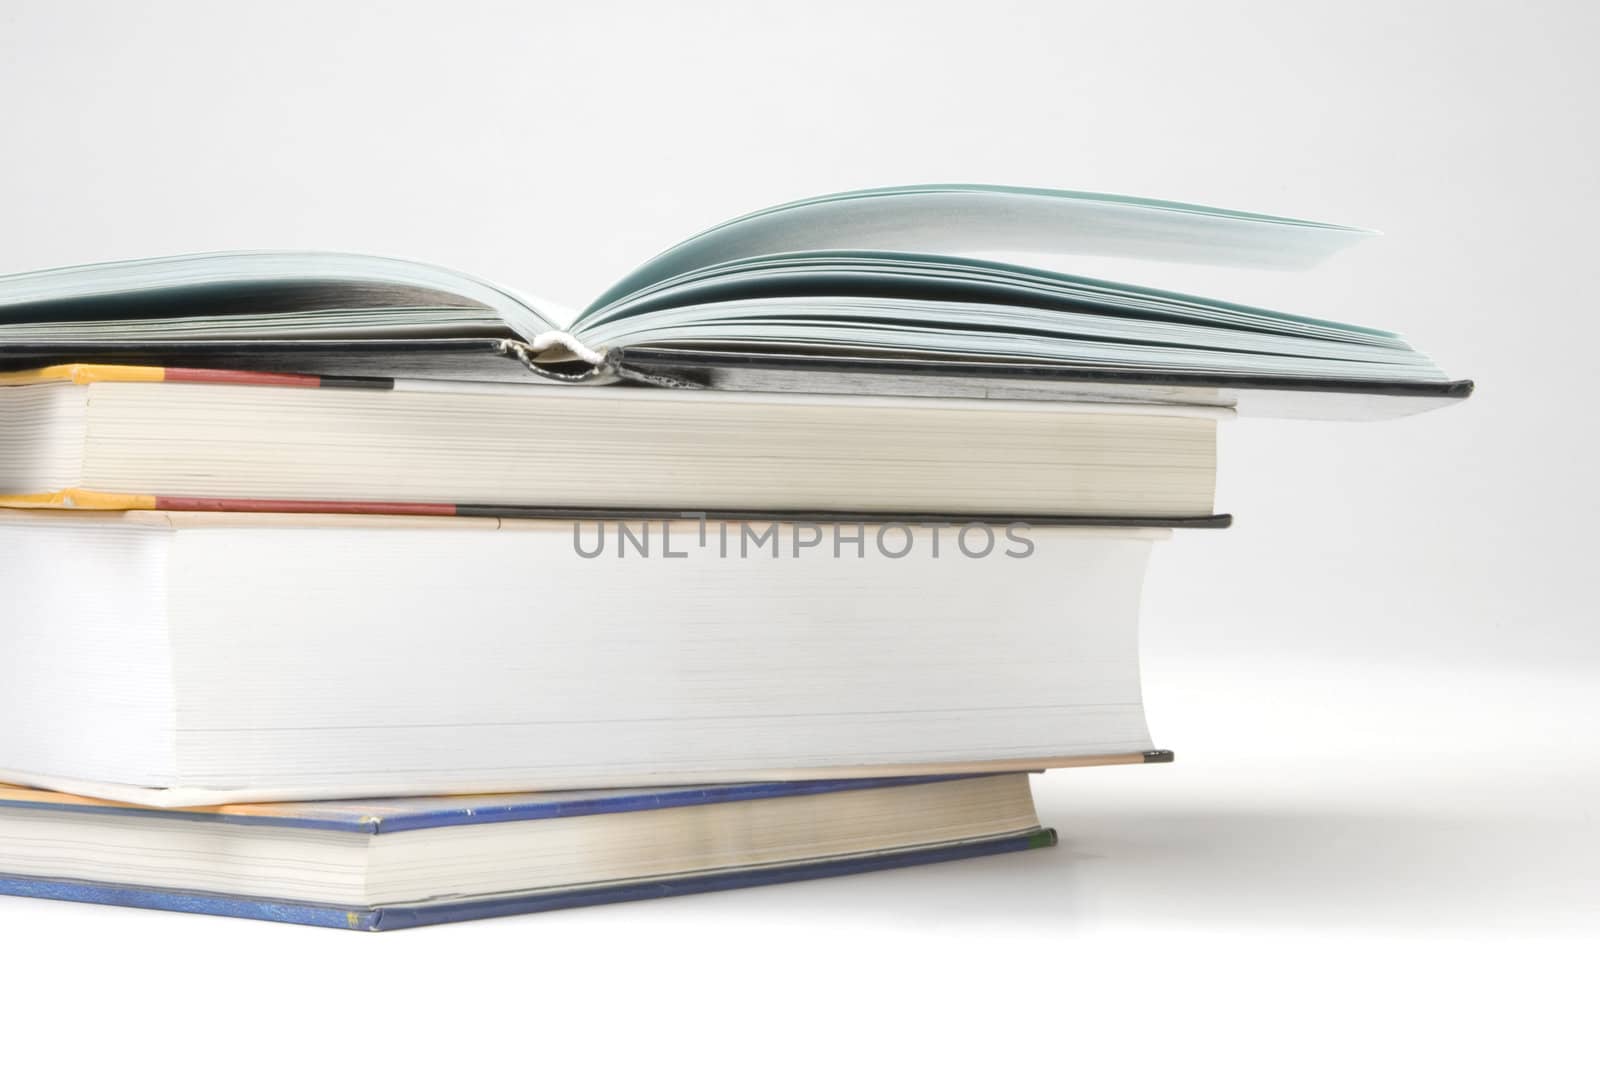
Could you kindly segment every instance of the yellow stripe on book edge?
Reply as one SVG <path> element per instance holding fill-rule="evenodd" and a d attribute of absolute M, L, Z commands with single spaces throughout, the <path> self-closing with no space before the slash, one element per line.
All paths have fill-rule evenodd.
<path fill-rule="evenodd" d="M 165 378 L 165 369 L 160 367 L 108 365 L 85 363 L 71 363 L 11 372 L 0 372 L 0 386 L 19 385 L 47 382 L 69 382 L 79 385 L 86 385 L 97 382 L 162 382 Z"/>
<path fill-rule="evenodd" d="M 0 495 L 0 508 L 112 510 L 120 511 L 135 510 L 153 510 L 156 506 L 156 496 L 150 495 L 100 492 L 78 488 L 68 488 L 55 492 L 19 495 Z"/>

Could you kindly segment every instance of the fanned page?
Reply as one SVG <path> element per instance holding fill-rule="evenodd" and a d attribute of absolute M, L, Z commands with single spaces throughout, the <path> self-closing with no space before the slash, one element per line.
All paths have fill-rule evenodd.
<path fill-rule="evenodd" d="M 111 340 L 211 340 L 511 337 L 531 341 L 559 328 L 552 316 L 571 317 L 551 305 L 454 270 L 414 261 L 354 254 L 308 251 L 238 251 L 72 266 L 0 278 L 0 346 L 64 338 L 92 342 Z"/>
<path fill-rule="evenodd" d="M 831 249 L 894 250 L 961 255 L 983 250 L 1085 254 L 1248 267 L 1305 269 L 1372 233 L 1358 229 L 1167 201 L 1063 190 L 965 184 L 907 186 L 844 192 L 761 210 L 714 227 L 657 256 L 612 287 L 586 310 L 586 315 L 626 296 L 711 265 L 776 254 Z"/>
<path fill-rule="evenodd" d="M 574 329 L 594 348 L 662 347 L 773 348 L 802 352 L 834 351 L 1157 371 L 1444 382 L 1447 377 L 1431 361 L 1391 333 L 1016 266 L 950 257 L 836 251 L 778 255 L 717 264 L 636 293 L 580 320 Z"/>
<path fill-rule="evenodd" d="M 1181 204 L 1065 191 L 983 186 L 924 186 L 853 192 L 768 209 L 721 225 L 675 247 L 641 267 L 586 309 L 571 328 L 592 350 L 664 347 L 824 352 L 1170 372 L 1445 382 L 1444 373 L 1393 333 L 1015 265 L 969 259 L 959 254 L 988 249 L 1087 254 L 1271 268 L 1308 268 L 1370 233 L 1344 227 Z"/>
<path fill-rule="evenodd" d="M 307 343 L 481 339 L 504 347 L 490 360 L 552 378 L 603 384 L 628 371 L 629 349 L 771 353 L 776 368 L 794 354 L 839 355 L 858 361 L 912 359 L 943 364 L 1016 364 L 1074 370 L 1370 383 L 1448 384 L 1445 374 L 1394 333 L 966 256 L 981 250 L 1089 254 L 1271 268 L 1307 268 L 1368 234 L 1352 228 L 1184 204 L 1066 191 L 996 186 L 934 185 L 847 192 L 766 209 L 709 229 L 642 265 L 567 324 L 506 289 L 449 270 L 383 258 L 311 253 L 216 254 L 61 269 L 0 279 L 0 358 L 11 348 L 12 364 L 56 343 Z M 424 374 L 447 378 L 500 378 L 461 351 L 441 349 Z M 412 375 L 430 359 L 412 348 L 404 355 Z M 699 386 L 729 386 L 728 379 L 705 376 Z M 44 364 L 82 358 L 57 351 Z M 314 370 L 330 372 L 325 353 Z M 662 385 L 694 385 L 668 376 Z"/>

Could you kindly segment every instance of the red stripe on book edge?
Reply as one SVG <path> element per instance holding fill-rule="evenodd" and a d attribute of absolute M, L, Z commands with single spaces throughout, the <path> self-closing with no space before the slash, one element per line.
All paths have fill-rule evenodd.
<path fill-rule="evenodd" d="M 321 376 L 311 374 L 275 373 L 235 370 L 166 367 L 164 378 L 166 382 L 175 382 L 315 388 L 322 386 Z"/>
<path fill-rule="evenodd" d="M 157 495 L 154 500 L 157 510 L 294 513 L 418 515 L 429 516 L 456 516 L 458 507 L 448 504 L 384 502 L 371 502 L 187 497 Z"/>

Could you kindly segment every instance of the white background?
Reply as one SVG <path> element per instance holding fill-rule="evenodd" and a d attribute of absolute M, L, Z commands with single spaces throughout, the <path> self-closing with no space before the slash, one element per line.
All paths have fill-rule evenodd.
<path fill-rule="evenodd" d="M 373 937 L 46 903 L 0 901 L 0 1032 L 9 1063 L 309 1059 L 522 1065 L 625 1052 L 636 1062 L 853 1063 L 864 1058 L 1262 1064 L 1587 1064 L 1600 910 L 1594 595 L 1594 251 L 1597 247 L 1595 10 L 1579 3 L 788 4 L 80 4 L 6 1 L 0 17 L 0 271 L 217 248 L 308 247 L 385 253 L 444 263 L 576 306 L 665 245 L 733 214 L 819 192 L 921 181 L 985 181 L 1132 193 L 1372 226 L 1387 236 L 1304 276 L 1079 263 L 1077 269 L 1400 330 L 1481 392 L 1465 406 L 1390 424 L 1238 422 L 1225 428 L 1219 505 L 1239 518 L 1229 533 L 1185 533 L 1159 549 L 1146 604 L 1150 723 L 1176 766 L 1055 773 L 1035 783 L 1060 849 L 944 868 Z"/>

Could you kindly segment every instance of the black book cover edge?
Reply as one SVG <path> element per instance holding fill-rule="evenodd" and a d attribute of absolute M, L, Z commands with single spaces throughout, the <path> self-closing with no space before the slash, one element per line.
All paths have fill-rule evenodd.
<path fill-rule="evenodd" d="M 1086 383 L 1121 385 L 1369 394 L 1460 399 L 1471 396 L 1475 386 L 1472 380 L 1438 381 L 1395 381 L 1332 377 L 1306 377 L 1216 373 L 1186 373 L 1018 363 L 807 355 L 786 353 L 625 348 L 614 355 L 619 367 L 639 366 L 657 373 L 672 370 L 690 374 L 699 369 L 754 368 L 801 372 L 835 372 L 865 375 L 892 375 L 936 378 L 979 378 L 1055 384 Z"/>
<path fill-rule="evenodd" d="M 1354 378 L 1270 376 L 1210 373 L 1180 373 L 1016 363 L 807 355 L 782 352 L 741 352 L 637 347 L 614 350 L 611 361 L 624 373 L 635 372 L 658 385 L 671 385 L 674 376 L 683 377 L 678 386 L 705 387 L 694 379 L 696 371 L 735 368 L 948 378 L 987 378 L 1046 384 L 1085 384 L 1285 391 L 1463 399 L 1474 393 L 1474 381 L 1385 381 Z M 19 368 L 72 361 L 116 363 L 143 361 L 201 365 L 261 359 L 336 359 L 340 356 L 380 356 L 387 353 L 442 356 L 490 356 L 521 363 L 520 345 L 513 340 L 490 338 L 425 339 L 79 341 L 16 343 L 0 342 L 0 361 Z"/>
<path fill-rule="evenodd" d="M 663 508 L 512 507 L 481 504 L 456 505 L 454 515 L 516 519 L 528 519 L 708 521 L 769 521 L 782 523 L 946 525 L 954 527 L 969 524 L 1003 527 L 1011 523 L 1039 527 L 1086 527 L 1224 529 L 1231 526 L 1234 518 L 1229 514 L 1198 515 L 1175 517 L 1090 515 L 855 512 L 811 510 L 724 510 L 689 511 Z"/>

